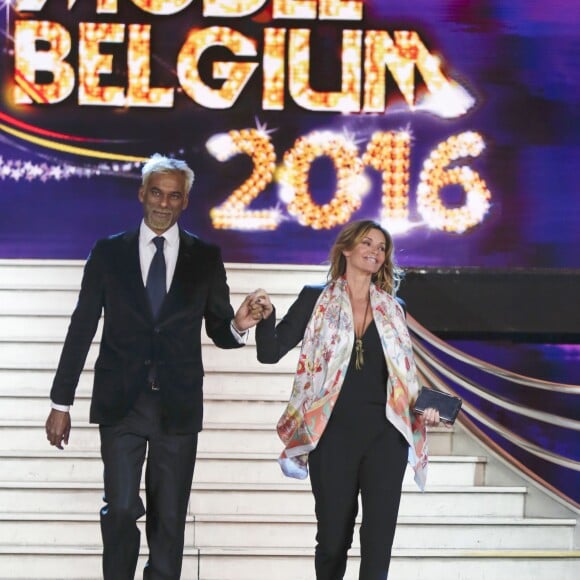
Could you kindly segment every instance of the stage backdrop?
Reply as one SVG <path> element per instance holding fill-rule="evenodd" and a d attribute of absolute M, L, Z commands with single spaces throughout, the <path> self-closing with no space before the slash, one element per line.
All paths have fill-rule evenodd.
<path fill-rule="evenodd" d="M 186 228 L 221 246 L 227 262 L 322 264 L 340 225 L 361 217 L 379 219 L 394 235 L 398 262 L 405 267 L 555 268 L 580 269 L 580 200 L 577 175 L 580 164 L 580 13 L 576 0 L 365 0 L 0 0 L 0 201 L 0 258 L 86 258 L 95 239 L 137 226 L 142 212 L 137 200 L 141 162 L 156 151 L 188 160 L 196 174 L 191 203 L 181 222 Z M 538 464 L 532 456 L 521 458 L 547 480 L 578 502 L 578 472 Z M 556 381 L 578 380 L 562 371 L 578 361 L 578 346 L 558 347 L 572 357 L 560 356 L 546 377 Z M 550 448 L 567 455 L 569 441 L 553 428 L 548 435 Z M 535 443 L 545 443 L 528 421 L 520 431 Z M 504 365 L 517 367 L 518 353 L 510 344 Z M 542 364 L 519 370 L 531 376 L 542 370 Z M 547 346 L 540 358 L 548 359 L 555 350 Z M 531 404 L 535 393 L 523 396 Z"/>
<path fill-rule="evenodd" d="M 380 219 L 395 235 L 398 262 L 404 266 L 580 267 L 580 198 L 576 179 L 580 158 L 580 68 L 577 63 L 580 33 L 578 2 L 431 0 L 1 0 L 0 221 L 0 257 L 85 258 L 96 238 L 137 226 L 141 213 L 136 198 L 141 160 L 156 151 L 186 159 L 197 173 L 191 203 L 182 222 L 185 227 L 221 245 L 226 261 L 321 264 L 340 225 L 359 217 Z"/>

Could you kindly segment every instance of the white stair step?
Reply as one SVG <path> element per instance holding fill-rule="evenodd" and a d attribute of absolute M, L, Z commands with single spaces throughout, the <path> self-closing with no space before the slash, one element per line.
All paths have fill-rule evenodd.
<path fill-rule="evenodd" d="M 0 289 L 0 314 L 9 316 L 16 315 L 44 315 L 57 316 L 71 314 L 76 304 L 78 296 L 78 288 L 74 287 L 52 289 L 40 287 L 36 289 Z"/>
<path fill-rule="evenodd" d="M 434 577 L 450 580 L 518 580 L 522 579 L 545 580 L 576 580 L 580 558 L 580 552 L 545 550 L 500 550 L 491 552 L 484 550 L 403 550 L 395 549 L 388 580 L 407 580 L 411 578 Z M 248 548 L 238 550 L 213 548 L 185 549 L 182 580 L 313 580 L 313 549 Z M 2 578 L 21 580 L 96 580 L 101 578 L 101 550 L 99 546 L 54 548 L 42 546 L 26 546 L 18 549 L 0 547 L 0 573 Z M 356 580 L 358 576 L 359 557 L 358 550 L 353 549 L 350 553 L 345 580 Z M 146 556 L 142 555 L 139 560 L 138 573 L 140 575 Z"/>
<path fill-rule="evenodd" d="M 0 314 L 9 317 L 31 317 L 35 316 L 64 317 L 70 317 L 77 303 L 79 288 L 75 287 L 60 289 L 41 288 L 29 289 L 16 288 L 12 289 L 4 289 L 0 288 Z M 297 297 L 296 293 L 272 294 L 272 301 L 276 308 L 277 315 L 284 314 Z M 247 292 L 239 292 L 230 291 L 230 301 L 235 311 L 247 296 Z M 58 322 L 62 330 L 63 321 Z M 64 328 L 65 332 L 69 324 L 65 324 Z M 6 331 L 5 335 L 10 336 L 10 332 Z"/>
<path fill-rule="evenodd" d="M 580 552 L 571 552 L 524 550 L 500 550 L 491 552 L 484 550 L 406 550 L 394 549 L 388 580 L 407 580 L 415 578 L 444 578 L 448 580 L 554 580 L 576 580 Z M 313 550 L 264 548 L 249 548 L 242 550 L 232 550 L 216 548 L 202 548 L 200 552 L 200 577 L 204 580 L 225 580 L 232 578 L 239 580 L 265 580 L 275 578 L 279 580 L 311 580 L 313 576 Z M 353 580 L 358 579 L 359 551 L 353 548 L 349 553 L 348 567 L 344 579 Z"/>
<path fill-rule="evenodd" d="M 32 260 L 0 259 L 0 287 L 5 289 L 24 288 L 37 288 L 50 287 L 57 288 L 80 287 L 85 260 Z"/>
<path fill-rule="evenodd" d="M 205 451 L 209 452 L 266 453 L 277 455 L 281 452 L 281 443 L 272 425 L 230 424 L 212 424 L 205 423 L 203 431 L 199 434 L 198 449 L 201 452 Z"/>
<path fill-rule="evenodd" d="M 190 508 L 193 514 L 253 514 L 257 515 L 272 514 L 314 514 L 314 503 L 308 482 L 287 483 L 282 486 L 262 484 L 256 485 L 206 484 L 194 482 Z M 438 486 L 429 487 L 423 494 L 413 485 L 403 487 L 400 516 L 419 516 L 451 514 L 455 516 L 485 516 L 522 517 L 525 488 L 517 487 L 466 487 Z"/>
<path fill-rule="evenodd" d="M 516 550 L 525 549 L 548 550 L 564 550 L 572 548 L 575 520 L 554 519 L 456 518 L 400 517 L 394 543 L 395 548 L 420 549 L 431 544 L 433 535 L 437 535 L 439 549 L 484 550 Z M 260 516 L 238 515 L 210 516 L 188 516 L 185 534 L 185 545 L 190 547 L 239 549 L 247 546 L 249 540 L 264 548 L 309 548 L 315 544 L 316 524 L 314 516 L 282 516 L 276 515 Z M 6 546 L 20 546 L 39 544 L 60 546 L 98 545 L 101 540 L 99 515 L 96 511 L 89 514 L 39 514 L 21 513 L 0 515 L 0 544 Z M 359 516 L 353 539 L 353 548 L 359 548 Z M 142 546 L 146 545 L 143 520 L 137 522 L 142 534 Z"/>
<path fill-rule="evenodd" d="M 211 426 L 238 424 L 261 428 L 266 431 L 275 431 L 277 423 L 286 406 L 286 394 L 267 393 L 264 388 L 262 394 L 226 393 L 216 392 L 216 388 L 207 388 L 204 383 L 204 425 Z M 0 388 L 0 430 L 3 421 L 12 421 L 16 419 L 31 423 L 37 422 L 43 425 L 50 410 L 50 404 L 48 396 L 48 389 L 35 389 L 39 394 L 28 396 L 17 395 L 18 389 Z M 431 454 L 450 454 L 452 430 L 442 427 L 429 430 L 429 446 Z M 80 421 L 89 422 L 90 394 L 86 387 L 77 392 L 71 412 L 72 419 L 76 425 Z M 0 451 L 3 446 L 0 441 Z M 280 442 L 275 449 L 280 448 Z M 251 386 L 246 387 L 249 391 Z"/>
<path fill-rule="evenodd" d="M 283 448 L 275 429 L 275 424 L 245 424 L 211 423 L 205 420 L 203 430 L 199 436 L 198 451 L 217 452 L 235 452 L 268 453 L 278 456 Z M 19 421 L 0 421 L 0 453 L 4 451 L 43 451 L 50 447 L 47 441 L 43 422 Z M 100 448 L 97 426 L 83 421 L 77 421 L 75 407 L 71 412 L 73 427 L 68 445 L 62 453 L 69 451 L 96 451 Z M 442 428 L 429 430 L 429 443 L 432 455 L 450 453 L 452 431 Z"/>
<path fill-rule="evenodd" d="M 281 450 L 281 443 L 272 425 L 241 424 L 230 424 L 226 423 L 214 424 L 204 422 L 204 428 L 199 437 L 198 450 L 212 452 L 246 452 L 279 454 Z M 49 445 L 46 439 L 44 424 L 37 422 L 13 421 L 1 421 L 0 426 L 0 451 L 29 450 L 46 450 Z M 65 453 L 69 451 L 98 451 L 100 447 L 97 426 L 82 422 L 76 422 L 73 413 L 72 428 L 69 444 L 63 451 L 55 449 L 55 453 Z"/>
<path fill-rule="evenodd" d="M 204 420 L 210 423 L 250 423 L 267 424 L 274 427 L 287 405 L 281 400 L 240 399 L 236 400 L 222 397 L 213 397 L 207 394 L 204 398 Z M 0 421 L 16 418 L 27 421 L 45 421 L 49 410 L 49 400 L 46 393 L 41 397 L 6 396 L 0 397 Z M 82 396 L 76 396 L 74 406 L 74 417 L 78 420 L 88 421 L 89 416 L 90 398 Z"/>
<path fill-rule="evenodd" d="M 102 580 L 102 564 L 101 559 L 102 551 L 100 540 L 98 545 L 70 546 L 62 546 L 30 545 L 18 547 L 12 546 L 0 546 L 0 578 L 14 580 Z M 185 548 L 182 570 L 182 580 L 198 580 L 199 551 L 195 548 Z M 147 551 L 143 548 L 139 557 L 136 577 L 140 579 L 147 557 Z"/>
<path fill-rule="evenodd" d="M 431 544 L 433 536 L 437 537 L 438 547 L 444 549 L 503 549 L 552 549 L 559 550 L 572 548 L 575 519 L 520 519 L 506 518 L 400 517 L 398 521 L 394 548 L 420 549 Z M 301 547 L 308 548 L 315 545 L 316 523 L 314 516 L 289 516 L 269 515 L 259 516 L 237 515 L 195 515 L 195 542 L 198 547 L 244 548 L 250 540 L 260 547 Z M 353 548 L 360 547 L 358 530 L 360 523 L 360 513 L 353 539 Z"/>
<path fill-rule="evenodd" d="M 26 315 L 2 315 L 2 338 L 2 342 L 12 342 L 28 344 L 43 343 L 54 343 L 61 347 L 66 335 L 72 311 L 62 315 L 48 315 L 41 313 Z M 93 343 L 99 345 L 102 332 L 102 319 L 96 330 Z M 211 340 L 202 328 L 202 344 L 212 344 Z M 250 330 L 247 344 L 255 344 L 254 337 L 254 331 Z"/>
<path fill-rule="evenodd" d="M 24 450 L 45 450 L 50 446 L 46 438 L 44 423 L 37 422 L 15 421 L 0 421 L 0 452 Z M 75 451 L 99 450 L 98 427 L 82 422 L 76 422 L 73 415 L 70 445 L 65 448 Z M 58 451 L 62 453 L 67 451 Z"/>
<path fill-rule="evenodd" d="M 102 464 L 98 452 L 74 452 L 67 450 L 63 452 L 48 449 L 42 453 L 6 452 L 0 453 L 0 481 L 11 482 L 33 482 L 37 481 L 50 482 L 68 481 L 89 482 L 100 482 L 102 478 Z M 194 480 L 200 483 L 238 483 L 249 484 L 253 482 L 273 484 L 287 483 L 289 481 L 282 473 L 276 459 L 279 453 L 211 453 L 200 451 L 196 462 Z M 485 459 L 477 457 L 436 456 L 431 458 L 429 472 L 429 481 L 431 485 L 454 485 L 459 486 L 482 485 Z M 412 469 L 408 467 L 405 476 L 405 485 L 412 485 L 413 479 Z"/>
<path fill-rule="evenodd" d="M 246 294 L 260 287 L 272 292 L 277 289 L 282 289 L 286 292 L 298 292 L 305 284 L 319 284 L 325 281 L 328 268 L 324 266 L 278 264 L 241 264 L 225 263 L 228 284 L 231 288 Z M 0 288 L 9 289 L 40 289 L 44 288 L 67 289 L 80 287 L 84 264 L 84 260 L 22 260 L 0 259 Z"/>
<path fill-rule="evenodd" d="M 225 424 L 214 425 L 206 422 L 200 435 L 198 451 L 226 452 L 280 453 L 280 442 L 272 426 L 259 425 Z M 38 422 L 12 421 L 2 421 L 0 425 L 0 451 L 29 450 L 45 450 L 50 447 L 46 439 L 44 425 Z M 73 414 L 73 427 L 71 433 L 69 445 L 62 451 L 53 449 L 55 453 L 61 453 L 66 454 L 67 451 L 98 451 L 100 447 L 97 426 L 83 422 L 76 422 Z"/>
<path fill-rule="evenodd" d="M 24 341 L 28 340 L 32 341 L 43 340 L 51 341 L 64 340 L 70 321 L 71 310 L 68 314 L 56 315 L 49 315 L 43 310 L 35 314 L 18 314 L 14 313 L 2 315 L 2 319 L 3 331 L 2 335 L 4 340 Z M 100 324 L 95 336 L 100 338 L 102 330 L 102 324 Z M 8 310 L 7 305 L 2 305 L 2 310 Z"/>
<path fill-rule="evenodd" d="M 190 501 L 190 513 L 195 514 L 310 514 L 314 513 L 313 499 L 308 482 L 273 484 L 235 484 L 199 483 L 194 481 Z M 416 492 L 414 487 L 403 487 L 400 516 L 439 516 L 451 514 L 456 517 L 470 516 L 505 517 L 522 517 L 525 488 L 513 487 L 432 487 L 423 493 Z M 0 513 L 29 512 L 52 512 L 62 510 L 69 513 L 88 513 L 102 505 L 102 485 L 94 483 L 74 482 L 59 483 L 47 482 L 0 482 Z"/>
<path fill-rule="evenodd" d="M 292 387 L 292 374 L 281 373 L 272 365 L 264 365 L 260 368 L 247 371 L 238 371 L 227 372 L 222 369 L 206 374 L 203 385 L 205 395 L 230 395 L 239 398 L 243 395 L 262 397 L 266 400 L 271 399 L 288 400 Z M 0 369 L 0 397 L 4 393 L 48 397 L 56 369 Z M 81 375 L 77 392 L 79 396 L 91 396 L 94 372 L 88 367 Z"/>
<path fill-rule="evenodd" d="M 38 342 L 34 343 L 26 342 L 5 342 L 0 342 L 0 367 L 7 369 L 56 369 L 62 348 L 62 344 L 56 343 Z M 205 371 L 209 372 L 216 371 L 245 372 L 258 370 L 262 365 L 257 361 L 256 350 L 255 346 L 249 344 L 241 348 L 229 349 L 221 349 L 210 343 L 203 346 L 203 356 Z M 291 373 L 295 371 L 298 358 L 298 350 L 294 349 L 275 365 L 268 365 L 271 373 L 274 368 L 279 372 Z M 86 368 L 93 368 L 98 354 L 98 348 L 94 343 L 89 350 L 85 365 Z"/>
<path fill-rule="evenodd" d="M 41 545 L 58 547 L 71 546 L 98 546 L 101 542 L 100 520 L 98 513 L 98 505 L 93 513 L 80 514 L 52 513 L 10 513 L 0 515 L 0 546 L 16 546 Z M 193 516 L 187 516 L 184 540 L 185 546 L 193 548 L 195 535 Z M 141 518 L 137 524 L 141 534 L 141 546 L 146 548 L 145 518 Z"/>

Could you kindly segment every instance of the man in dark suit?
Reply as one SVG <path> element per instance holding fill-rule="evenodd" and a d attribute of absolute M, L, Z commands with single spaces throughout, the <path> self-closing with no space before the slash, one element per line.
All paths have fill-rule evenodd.
<path fill-rule="evenodd" d="M 139 230 L 120 234 L 98 241 L 87 260 L 78 301 L 72 317 L 51 392 L 51 410 L 46 423 L 47 440 L 60 449 L 68 443 L 71 426 L 69 406 L 73 404 L 76 387 L 103 309 L 104 323 L 100 351 L 96 363 L 89 421 L 99 424 L 104 472 L 104 506 L 101 510 L 101 529 L 103 540 L 103 573 L 105 580 L 132 580 L 135 574 L 140 544 L 136 520 L 145 514 L 139 491 L 142 469 L 147 454 L 146 483 L 146 531 L 150 556 L 143 575 L 146 580 L 179 580 L 181 572 L 185 522 L 203 410 L 202 387 L 201 325 L 204 318 L 207 334 L 219 348 L 236 348 L 244 345 L 248 329 L 257 322 L 248 296 L 234 316 L 220 250 L 178 227 L 177 220 L 187 206 L 194 174 L 185 162 L 156 154 L 144 164 L 138 197 L 144 208 L 144 217 Z"/>

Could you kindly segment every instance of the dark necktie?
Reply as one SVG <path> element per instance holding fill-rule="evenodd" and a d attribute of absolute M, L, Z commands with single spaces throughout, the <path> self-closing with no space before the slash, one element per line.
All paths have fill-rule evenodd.
<path fill-rule="evenodd" d="M 164 237 L 157 237 L 152 240 L 156 247 L 156 252 L 151 263 L 147 278 L 146 287 L 148 293 L 153 314 L 156 318 L 166 293 L 166 266 L 163 249 L 165 240 Z"/>

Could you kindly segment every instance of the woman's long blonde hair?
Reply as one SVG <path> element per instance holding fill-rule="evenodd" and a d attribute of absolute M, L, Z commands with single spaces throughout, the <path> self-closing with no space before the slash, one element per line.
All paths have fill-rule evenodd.
<path fill-rule="evenodd" d="M 357 220 L 349 223 L 341 230 L 332 247 L 329 255 L 330 267 L 328 274 L 329 281 L 335 281 L 346 273 L 346 260 L 343 252 L 352 250 L 367 234 L 371 230 L 378 230 L 384 235 L 386 243 L 385 252 L 385 261 L 377 273 L 372 276 L 373 282 L 381 289 L 395 296 L 403 274 L 401 269 L 394 264 L 394 246 L 391 235 L 379 223 L 372 220 Z"/>

